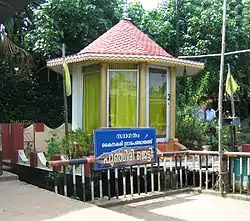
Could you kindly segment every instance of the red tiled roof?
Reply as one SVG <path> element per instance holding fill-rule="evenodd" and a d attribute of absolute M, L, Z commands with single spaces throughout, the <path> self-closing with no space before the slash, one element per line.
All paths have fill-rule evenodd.
<path fill-rule="evenodd" d="M 114 26 L 109 30 L 86 47 L 78 53 L 78 55 L 89 54 L 105 54 L 136 55 L 159 56 L 170 57 L 174 57 L 168 53 L 152 40 L 145 34 L 135 26 L 128 20 L 122 20 Z"/>
<path fill-rule="evenodd" d="M 121 20 L 121 21 L 81 51 L 79 53 L 65 57 L 58 58 L 52 59 L 47 61 L 47 66 L 50 67 L 62 65 L 64 63 L 74 63 L 88 61 L 101 62 L 99 61 L 108 62 L 141 62 L 154 63 L 165 64 L 173 66 L 178 66 L 194 68 L 199 70 L 203 68 L 204 64 L 199 62 L 181 59 L 176 58 L 169 54 L 152 40 L 145 34 L 136 27 L 128 20 Z"/>

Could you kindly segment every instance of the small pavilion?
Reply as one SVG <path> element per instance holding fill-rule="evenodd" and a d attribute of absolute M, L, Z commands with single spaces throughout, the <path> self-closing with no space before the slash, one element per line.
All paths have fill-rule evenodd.
<path fill-rule="evenodd" d="M 64 62 L 68 63 L 72 80 L 72 129 L 83 129 L 91 133 L 93 129 L 111 127 L 154 127 L 157 131 L 157 139 L 158 143 L 168 143 L 175 139 L 176 107 L 176 78 L 185 75 L 195 75 L 203 69 L 204 64 L 194 61 L 178 59 L 168 53 L 134 25 L 129 19 L 123 19 L 117 24 L 78 53 L 70 56 L 53 59 L 47 62 L 47 66 L 57 72 L 62 73 L 62 66 Z"/>

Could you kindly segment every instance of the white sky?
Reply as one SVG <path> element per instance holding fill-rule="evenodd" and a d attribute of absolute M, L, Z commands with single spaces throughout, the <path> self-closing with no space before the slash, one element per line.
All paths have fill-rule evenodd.
<path fill-rule="evenodd" d="M 161 0 L 139 0 L 142 4 L 145 9 L 149 9 L 156 8 L 158 4 L 160 1 Z M 136 1 L 134 0 L 128 0 L 131 2 Z"/>

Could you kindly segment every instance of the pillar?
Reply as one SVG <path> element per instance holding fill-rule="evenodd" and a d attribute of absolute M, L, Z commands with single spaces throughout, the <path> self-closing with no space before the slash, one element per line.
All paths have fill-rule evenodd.
<path fill-rule="evenodd" d="M 139 127 L 146 127 L 146 108 L 146 87 L 147 69 L 147 64 L 145 63 L 140 63 L 139 79 L 139 107 L 138 118 L 139 124 L 138 122 Z"/>
<path fill-rule="evenodd" d="M 81 129 L 83 128 L 83 104 L 83 75 L 81 71 L 81 67 L 77 65 L 74 64 L 72 67 L 71 71 L 72 75 L 72 130 Z"/>
<path fill-rule="evenodd" d="M 11 160 L 12 154 L 11 147 L 12 149 L 11 142 L 11 138 L 10 134 L 11 128 L 11 124 L 6 123 L 2 123 L 4 124 L 1 124 L 1 139 L 2 141 L 0 145 L 2 146 L 2 159 L 5 160 Z"/>
<path fill-rule="evenodd" d="M 108 64 L 106 63 L 101 63 L 100 80 L 100 119 L 100 128 L 109 126 L 108 125 L 107 118 L 107 105 L 108 101 L 107 94 L 107 76 Z"/>
<path fill-rule="evenodd" d="M 171 93 L 170 102 L 170 120 L 171 118 L 170 125 L 170 139 L 174 139 L 175 138 L 176 122 L 176 67 L 171 67 L 170 80 Z"/>

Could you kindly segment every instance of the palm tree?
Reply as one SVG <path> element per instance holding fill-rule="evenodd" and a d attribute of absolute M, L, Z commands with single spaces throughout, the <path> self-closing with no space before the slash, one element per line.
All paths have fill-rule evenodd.
<path fill-rule="evenodd" d="M 30 54 L 18 46 L 9 39 L 6 32 L 5 31 L 5 27 L 2 23 L 0 26 L 0 60 L 7 60 L 12 63 L 14 63 L 10 61 L 16 61 L 14 56 L 12 55 L 19 55 L 18 57 L 19 62 L 27 64 L 27 62 L 31 60 L 31 58 Z"/>
<path fill-rule="evenodd" d="M 26 51 L 13 42 L 8 36 L 5 30 L 5 26 L 8 30 L 12 30 L 15 25 L 15 19 L 10 17 L 14 14 L 15 17 L 19 17 L 17 16 L 21 14 L 16 14 L 18 9 L 22 6 L 24 6 L 30 2 L 29 0 L 20 0 L 14 5 L 10 5 L 10 1 L 4 0 L 0 0 L 0 22 L 4 22 L 6 24 L 5 25 L 0 23 L 0 61 L 6 61 L 14 67 L 16 64 L 20 64 L 17 66 L 25 67 L 30 66 L 32 59 L 31 55 Z M 41 0 L 35 0 L 37 4 L 41 2 Z M 9 15 L 6 15 L 6 9 L 8 13 L 9 11 Z M 6 17 L 9 16 L 10 18 Z M 14 33 L 9 33 L 12 34 Z"/>
<path fill-rule="evenodd" d="M 11 62 L 13 68 L 15 64 L 18 59 L 20 61 L 16 63 L 18 64 L 23 64 L 23 66 L 29 64 L 31 57 L 27 52 L 12 42 L 8 37 L 6 32 L 5 31 L 5 26 L 1 23 L 5 23 L 7 18 L 11 17 L 12 15 L 18 11 L 16 7 L 12 7 L 8 2 L 10 1 L 4 0 L 0 0 L 0 63 L 7 60 L 10 64 Z M 15 5 L 18 5 L 18 9 L 23 7 L 19 7 L 21 6 L 25 6 L 28 1 L 29 0 L 17 0 L 19 1 L 15 1 Z M 2 158 L 2 150 L 0 146 L 0 176 L 3 175 Z M 36 2 L 41 2 L 41 0 L 36 0 Z M 10 23 L 6 24 L 9 25 L 14 24 L 10 22 Z"/>

